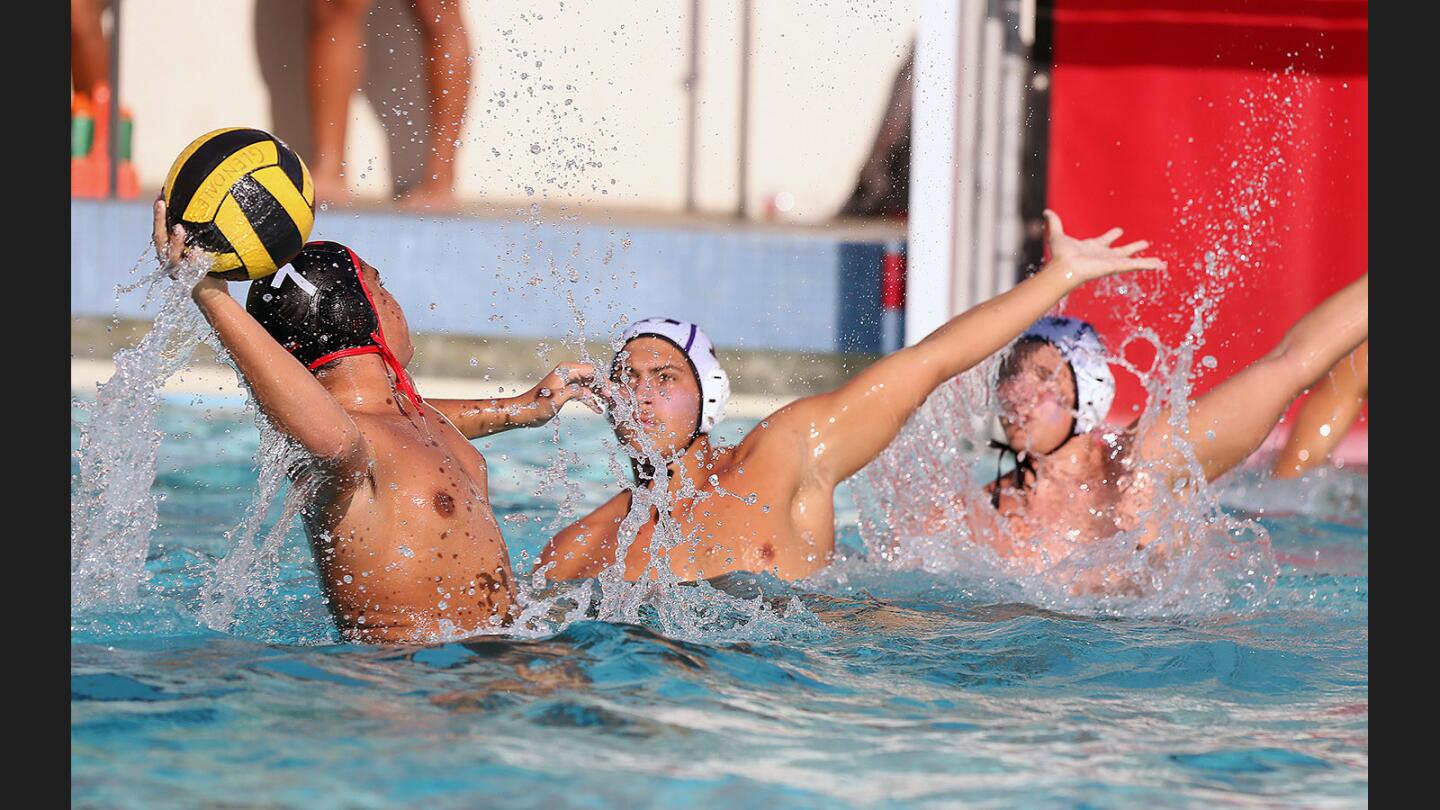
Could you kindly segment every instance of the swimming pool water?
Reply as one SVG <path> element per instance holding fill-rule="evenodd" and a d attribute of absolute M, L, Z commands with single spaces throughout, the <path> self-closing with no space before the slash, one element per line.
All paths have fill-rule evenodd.
<path fill-rule="evenodd" d="M 325 614 L 304 534 L 297 523 L 286 536 L 275 591 L 263 606 L 247 605 L 229 634 L 211 631 L 193 617 L 192 600 L 255 492 L 256 429 L 249 414 L 176 400 L 162 410 L 163 441 L 155 490 L 164 495 L 147 565 L 152 577 L 137 607 L 72 615 L 72 804 L 79 807 L 236 806 L 379 807 L 760 805 L 810 806 L 952 805 L 1010 807 L 1352 806 L 1366 802 L 1368 783 L 1368 481 L 1364 472 L 1336 471 L 1293 485 L 1239 474 L 1222 493 L 1227 509 L 1256 518 L 1268 529 L 1282 572 L 1264 604 L 1243 613 L 1139 618 L 1066 614 L 1003 601 L 985 581 L 881 568 L 865 562 L 848 489 L 837 494 L 841 546 L 853 558 L 801 587 L 742 575 L 717 584 L 725 592 L 782 606 L 796 595 L 806 611 L 787 615 L 756 640 L 679 641 L 644 626 L 583 620 L 544 640 L 495 638 L 427 646 L 374 647 L 340 644 Z M 490 465 L 492 501 L 519 573 L 528 571 L 568 493 L 576 509 L 597 503 L 612 481 L 599 442 L 607 431 L 599 418 L 563 417 L 560 429 L 513 432 L 479 441 Z M 536 488 L 552 461 L 555 436 L 568 452 L 567 487 Z M 753 423 L 734 419 L 719 432 L 733 438 Z"/>

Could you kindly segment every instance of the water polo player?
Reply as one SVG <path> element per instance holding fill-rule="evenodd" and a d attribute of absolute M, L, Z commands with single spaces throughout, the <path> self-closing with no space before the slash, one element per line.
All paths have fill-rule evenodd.
<path fill-rule="evenodd" d="M 1004 556 L 1022 559 L 1038 570 L 1067 556 L 1078 544 L 1136 529 L 1141 547 L 1156 538 L 1159 528 L 1143 525 L 1156 486 L 1174 491 L 1194 469 L 1186 457 L 1187 447 L 1207 482 L 1231 470 L 1257 449 L 1297 396 L 1329 372 L 1332 366 L 1366 340 L 1368 333 L 1368 272 L 1303 316 L 1267 355 L 1187 404 L 1184 435 L 1174 436 L 1173 403 L 1165 404 L 1156 417 L 1121 429 L 1105 425 L 1115 386 L 1101 338 L 1089 324 L 1073 318 L 1041 318 L 1021 336 L 1000 365 L 997 390 L 1006 442 L 992 443 L 1015 456 L 1016 468 L 987 487 L 989 505 L 955 502 L 977 541 L 990 543 Z M 938 507 L 927 522 L 926 534 L 944 530 L 946 520 Z"/>
<path fill-rule="evenodd" d="M 314 488 L 302 515 L 333 617 L 347 640 L 371 642 L 420 641 L 487 629 L 512 619 L 513 593 L 511 564 L 489 502 L 485 460 L 448 418 L 450 411 L 473 436 L 545 421 L 582 389 L 556 381 L 562 373 L 578 379 L 590 374 L 588 365 L 560 368 L 527 395 L 485 402 L 427 401 L 419 395 L 405 369 L 414 351 L 404 313 L 382 284 L 379 273 L 346 247 L 333 242 L 312 242 L 276 274 L 253 282 L 244 308 L 229 294 L 224 281 L 207 274 L 191 294 L 230 354 L 269 423 L 311 453 L 311 462 L 294 471 L 298 484 Z M 155 247 L 173 265 L 181 260 L 186 238 L 180 225 L 166 239 L 164 202 L 155 205 Z"/>
<path fill-rule="evenodd" d="M 1000 349 L 1070 291 L 1086 281 L 1129 270 L 1163 268 L 1163 261 L 1138 256 L 1148 245 L 1143 241 L 1112 248 L 1120 229 L 1086 241 L 1064 235 L 1059 218 L 1046 211 L 1051 259 L 1033 277 L 949 321 L 916 345 L 885 356 L 835 391 L 801 399 L 775 412 L 731 448 L 711 443 L 709 430 L 720 416 L 729 387 L 709 342 L 697 326 L 675 320 L 653 319 L 632 325 L 614 365 L 616 434 L 636 461 L 637 486 L 649 489 L 663 465 L 668 488 L 666 518 L 685 541 L 664 550 L 652 546 L 660 513 L 650 508 L 622 560 L 627 579 L 643 577 L 654 555 L 683 581 L 711 577 L 735 570 L 768 571 L 788 580 L 809 576 L 831 561 L 834 548 L 834 488 L 880 453 L 936 387 Z M 635 495 L 627 488 L 553 538 L 540 557 L 553 579 L 592 577 L 617 561 L 618 537 Z"/>

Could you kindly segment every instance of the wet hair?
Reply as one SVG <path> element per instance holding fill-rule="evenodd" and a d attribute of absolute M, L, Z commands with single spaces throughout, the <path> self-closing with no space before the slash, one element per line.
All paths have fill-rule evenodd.
<path fill-rule="evenodd" d="M 320 241 L 306 244 L 290 265 L 271 276 L 252 282 L 245 308 L 276 340 L 312 371 L 337 359 L 336 354 L 348 350 L 379 346 L 379 319 L 361 274 L 364 266 L 349 248 L 334 242 Z"/>

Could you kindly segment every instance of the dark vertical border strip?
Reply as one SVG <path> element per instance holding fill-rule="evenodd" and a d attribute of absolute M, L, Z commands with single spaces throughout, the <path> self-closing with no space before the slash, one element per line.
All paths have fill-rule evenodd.
<path fill-rule="evenodd" d="M 1051 73 L 1053 66 L 1054 14 L 1055 0 L 1036 0 L 1035 40 L 1031 51 L 1029 77 L 1026 86 L 1024 135 L 1022 141 L 1021 216 L 1024 229 L 1020 264 L 1016 269 L 1015 282 L 1022 280 L 1043 261 L 1044 241 L 1043 213 L 1047 197 Z"/>

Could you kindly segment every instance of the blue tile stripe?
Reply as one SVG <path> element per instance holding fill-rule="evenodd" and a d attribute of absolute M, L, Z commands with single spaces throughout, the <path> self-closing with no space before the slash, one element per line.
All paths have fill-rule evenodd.
<path fill-rule="evenodd" d="M 606 338 L 618 335 L 625 322 L 659 314 L 700 324 L 720 347 L 806 351 L 875 351 L 879 345 L 879 276 L 883 242 L 848 243 L 821 235 L 572 223 L 531 224 L 523 220 L 424 218 L 393 212 L 321 212 L 311 238 L 344 242 L 380 271 L 415 331 L 529 338 Z M 115 298 L 115 287 L 133 281 L 130 268 L 151 269 L 150 208 L 148 202 L 71 200 L 72 314 L 148 318 L 154 311 L 142 309 L 142 291 Z M 232 291 L 243 299 L 247 285 L 237 283 Z"/>

